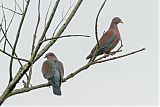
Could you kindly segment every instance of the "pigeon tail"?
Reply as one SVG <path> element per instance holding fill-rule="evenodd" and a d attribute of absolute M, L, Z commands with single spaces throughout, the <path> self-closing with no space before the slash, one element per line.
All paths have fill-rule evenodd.
<path fill-rule="evenodd" d="M 60 87 L 59 87 L 52 85 L 53 93 L 56 95 L 60 96 L 61 95 L 61 91 Z"/>
<path fill-rule="evenodd" d="M 60 97 L 61 93 L 61 84 L 62 80 L 61 77 L 61 73 L 57 70 L 55 70 L 55 72 L 52 79 L 53 79 L 52 88 L 53 88 L 53 92 L 55 95 L 59 95 Z"/>

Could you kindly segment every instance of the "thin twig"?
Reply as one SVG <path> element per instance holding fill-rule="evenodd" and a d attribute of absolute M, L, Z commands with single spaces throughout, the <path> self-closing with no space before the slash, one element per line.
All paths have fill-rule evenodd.
<path fill-rule="evenodd" d="M 6 25 L 7 27 L 6 23 L 7 25 L 5 14 L 3 5 L 3 1 L 1 0 L 2 6 L 2 10 L 4 22 L 4 27 L 6 32 Z"/>
<path fill-rule="evenodd" d="M 120 38 L 120 44 L 121 44 L 119 48 L 116 50 L 119 51 L 123 46 L 122 38 Z"/>
<path fill-rule="evenodd" d="M 60 38 L 71 37 L 91 37 L 87 35 L 80 35 L 76 34 L 74 35 L 68 35 L 57 37 L 49 38 L 42 41 L 40 42 L 47 42 L 45 41 L 55 40 Z"/>
<path fill-rule="evenodd" d="M 6 32 L 7 32 L 14 18 L 15 14 L 15 12 L 14 12 L 10 21 L 6 30 Z M 15 6 L 15 10 L 13 11 L 16 11 L 16 3 Z"/>
<path fill-rule="evenodd" d="M 73 5 L 70 5 L 70 6 L 65 15 L 63 17 L 63 11 L 62 14 L 62 19 L 61 20 L 56 27 L 52 35 L 55 35 L 55 33 L 59 27 L 65 19 Z"/>
<path fill-rule="evenodd" d="M 22 61 L 29 62 L 31 61 L 21 58 L 15 57 L 8 53 L 0 49 L 1 52 L 14 59 L 21 60 Z"/>
<path fill-rule="evenodd" d="M 52 3 L 52 1 L 50 1 L 50 4 L 49 4 L 47 12 L 45 18 L 45 27 L 46 25 L 47 19 L 50 8 L 50 7 Z"/>
<path fill-rule="evenodd" d="M 24 11 L 24 0 L 23 1 L 22 5 L 23 3 L 23 13 Z"/>
<path fill-rule="evenodd" d="M 7 33 L 7 28 L 6 30 L 7 24 L 6 18 L 3 6 L 3 1 L 1 0 L 2 6 L 2 10 L 3 14 L 2 23 L 4 18 L 4 23 L 5 33 Z M 3 47 L 4 52 L 5 51 L 6 45 L 6 39 L 5 39 Z M 2 28 L 2 26 L 0 27 Z M 2 30 L 3 29 L 1 29 L 1 30 Z"/>
<path fill-rule="evenodd" d="M 16 5 L 18 6 L 19 10 L 23 13 L 22 9 L 21 8 L 17 2 L 18 1 L 14 0 Z"/>
<path fill-rule="evenodd" d="M 6 39 L 5 39 L 3 47 L 4 52 L 6 48 Z"/>
<path fill-rule="evenodd" d="M 22 15 L 22 13 L 19 13 L 13 10 L 3 6 L 3 8 L 10 11 L 19 15 Z M 0 7 L 2 7 L 1 5 Z"/>
<path fill-rule="evenodd" d="M 3 36 L 0 40 L 0 44 L 2 41 L 5 37 Z"/>

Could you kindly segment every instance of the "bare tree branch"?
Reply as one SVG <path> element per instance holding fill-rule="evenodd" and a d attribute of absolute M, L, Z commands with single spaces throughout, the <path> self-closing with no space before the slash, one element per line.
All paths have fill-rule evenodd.
<path fill-rule="evenodd" d="M 142 51 L 146 50 L 147 49 L 143 48 L 141 49 L 140 49 L 136 51 L 130 52 L 130 53 L 119 56 L 107 59 L 98 61 L 95 61 L 91 64 L 95 64 L 104 62 L 117 59 L 120 58 L 128 56 L 139 52 Z"/>
<path fill-rule="evenodd" d="M 50 43 L 45 47 L 46 48 L 42 50 L 44 51 L 41 50 L 37 56 L 37 52 L 38 52 L 41 45 L 41 43 L 38 43 L 38 44 L 30 60 L 31 61 L 21 67 L 18 71 L 14 78 L 8 85 L 0 97 L 0 105 L 6 100 L 12 91 L 15 87 L 17 83 L 24 75 L 29 69 L 33 63 L 34 64 L 39 58 L 40 57 L 45 53 L 43 52 L 46 52 L 47 51 L 49 47 L 53 45 L 56 41 L 51 41 L 51 45 Z M 55 36 L 55 37 L 59 37 L 65 29 L 75 14 L 81 4 L 83 0 L 78 0 L 77 3 L 77 4 L 74 8 L 69 16 L 66 21 L 60 29 Z M 51 21 L 55 12 L 54 12 L 56 9 L 53 11 L 52 11 L 51 15 L 44 31 L 42 34 L 41 38 L 40 38 L 39 42 L 42 41 L 45 36 L 46 33 L 48 28 L 49 28 Z M 29 5 L 29 2 L 31 0 L 28 0 L 28 1 L 26 6 L 27 8 L 28 7 L 27 5 Z M 55 3 L 57 4 L 60 2 L 58 1 Z M 25 11 L 26 11 L 26 9 L 25 7 Z M 24 12 L 25 15 L 26 12 Z M 35 57 L 36 55 L 36 59 Z"/>
<path fill-rule="evenodd" d="M 38 2 L 38 17 L 36 26 L 35 31 L 33 37 L 32 47 L 31 51 L 31 55 L 32 57 L 35 47 L 35 43 L 37 35 L 37 31 L 39 26 L 40 20 L 40 0 Z M 26 84 L 28 88 L 31 80 L 32 72 L 32 66 L 31 66 L 29 71 L 29 75 L 27 79 L 27 84 Z"/>
<path fill-rule="evenodd" d="M 50 7 L 52 3 L 52 1 L 50 1 L 50 4 L 49 4 L 47 12 L 45 18 L 45 26 L 46 26 L 48 14 L 49 13 Z"/>
<path fill-rule="evenodd" d="M 23 93 L 28 92 L 32 90 L 38 89 L 44 87 L 50 86 L 50 84 L 49 83 L 45 83 L 43 84 L 37 85 L 30 87 L 17 89 L 13 90 L 9 95 L 9 97 L 14 95 Z"/>
<path fill-rule="evenodd" d="M 11 24 L 15 15 L 15 11 L 13 14 L 11 19 L 8 25 L 8 26 L 7 28 L 6 21 L 6 20 L 3 8 L 3 2 L 2 4 L 2 8 L 5 21 L 5 28 L 6 26 L 5 31 L 6 32 L 2 31 L 4 34 L 5 38 L 4 47 L 3 51 L 4 50 L 5 52 L 6 44 L 8 41 L 7 42 L 7 37 L 5 35 L 6 35 Z M 16 4 L 15 6 L 15 10 L 16 12 Z M 3 30 L 3 29 L 2 28 L 2 30 Z"/>
<path fill-rule="evenodd" d="M 13 10 L 3 6 L 3 8 L 10 11 L 19 15 L 22 15 L 22 13 L 19 13 Z M 1 5 L 0 7 L 2 7 Z"/>
<path fill-rule="evenodd" d="M 0 40 L 0 44 L 5 38 L 4 45 L 4 50 L 0 49 L 0 51 L 10 57 L 11 57 L 10 62 L 10 82 L 0 97 L 0 105 L 9 97 L 14 95 L 32 91 L 33 90 L 41 88 L 50 86 L 50 84 L 48 83 L 41 84 L 32 86 L 30 84 L 32 73 L 32 67 L 35 62 L 56 42 L 59 38 L 72 37 L 89 37 L 91 36 L 83 35 L 67 35 L 61 36 L 64 31 L 68 25 L 79 8 L 83 0 L 77 0 L 77 2 L 72 11 L 70 13 L 71 5 L 65 15 L 63 17 L 63 11 L 62 14 L 62 20 L 59 22 L 50 38 L 46 38 L 46 34 L 49 28 L 57 10 L 60 2 L 60 0 L 56 0 L 55 4 L 47 21 L 47 19 L 50 8 L 51 3 L 50 3 L 46 14 L 45 21 L 45 26 L 37 45 L 35 46 L 38 30 L 40 23 L 40 0 L 38 0 L 38 17 L 37 21 L 33 35 L 33 38 L 31 52 L 31 56 L 30 60 L 22 59 L 24 58 L 19 58 L 16 53 L 16 46 L 17 46 L 21 31 L 25 16 L 28 9 L 29 3 L 30 5 L 30 0 L 23 0 L 23 10 L 21 8 L 19 4 L 14 0 L 15 2 L 15 10 L 13 11 L 12 9 L 13 15 L 7 28 L 6 25 L 6 19 L 4 11 L 3 3 L 2 2 L 2 6 L 3 16 L 2 21 L 5 25 L 5 30 L 3 30 L 1 23 L 0 26 L 0 31 L 2 31 L 3 35 L 1 39 Z M 111 52 L 107 54 L 107 59 L 102 59 L 105 58 L 104 56 L 101 57 L 96 59 L 96 53 L 99 47 L 98 34 L 97 28 L 98 24 L 98 18 L 103 7 L 104 7 L 105 3 L 108 0 L 104 0 L 104 1 L 99 10 L 96 18 L 95 27 L 95 35 L 97 43 L 96 51 L 95 51 L 93 56 L 90 61 L 83 66 L 71 73 L 63 79 L 63 83 L 74 77 L 81 72 L 85 70 L 91 66 L 95 64 L 101 63 L 109 61 L 114 60 L 128 56 L 138 53 L 145 50 L 145 48 L 140 49 L 132 52 L 114 57 L 109 58 L 109 56 L 112 56 L 119 52 L 123 51 L 121 50 L 120 50 L 123 45 L 121 40 L 121 45 L 118 49 L 118 50 Z M 18 6 L 18 7 L 23 14 L 21 19 L 20 24 L 18 27 L 18 30 L 16 35 L 16 39 L 13 46 L 11 44 L 7 37 L 7 32 L 13 20 L 14 16 L 16 13 L 16 6 Z M 19 62 L 21 66 L 12 80 L 12 69 L 13 59 L 15 59 Z M 22 83 L 25 85 L 24 86 L 23 88 L 15 89 L 17 83 L 23 78 L 26 73 L 27 78 L 27 79 L 26 83 L 23 79 Z M 6 46 L 8 43 L 12 50 L 12 54 L 9 53 L 5 51 Z M 49 41 L 43 48 L 42 47 L 43 42 L 47 42 L 45 41 Z M 21 65 L 21 61 L 25 61 L 26 63 L 25 65 Z M 24 7 L 25 3 L 24 2 L 26 2 L 25 10 Z M 62 24 L 61 28 L 58 27 Z M 30 73 L 28 77 L 27 73 Z M 8 7 L 7 10 L 9 10 Z"/>
<path fill-rule="evenodd" d="M 107 0 L 104 0 L 104 1 L 99 10 L 96 18 L 95 27 L 95 35 L 97 43 L 95 51 L 91 59 L 89 60 L 91 61 L 95 60 L 97 51 L 98 51 L 99 47 L 100 43 L 99 45 L 98 32 L 97 28 L 98 24 L 98 19 L 102 9 L 103 9 L 104 6 Z"/>
<path fill-rule="evenodd" d="M 70 79 L 74 77 L 76 75 L 88 68 L 92 65 L 99 63 L 105 62 L 118 59 L 121 58 L 135 54 L 145 50 L 145 48 L 144 48 L 137 50 L 126 54 L 115 57 L 114 57 L 107 59 L 99 61 L 97 61 L 89 62 L 75 71 L 67 76 L 63 79 L 63 82 L 65 82 Z M 48 83 L 43 83 L 45 84 L 41 84 L 26 88 L 22 88 L 13 90 L 9 96 L 16 95 L 14 94 L 19 94 L 31 91 L 32 90 L 38 89 L 41 88 L 50 86 L 50 84 Z"/>
<path fill-rule="evenodd" d="M 6 36 L 9 28 L 13 20 L 15 13 L 13 13 L 13 14 L 10 21 L 8 25 L 8 28 L 7 26 L 7 22 L 4 10 L 4 8 L 2 0 L 1 0 L 2 6 L 1 5 L 3 14 L 2 22 L 0 23 L 3 23 L 3 18 L 4 20 L 5 31 L 4 29 L 3 31 L 2 24 L 1 25 L 1 30 L 3 34 L 4 35 L 0 41 L 0 43 L 3 39 L 4 38 L 5 38 L 4 45 L 3 51 L 4 49 L 4 52 L 6 47 L 7 41 L 10 45 L 10 43 L 7 38 L 7 36 Z M 16 4 L 15 6 L 15 12 L 16 10 Z"/>
<path fill-rule="evenodd" d="M 3 36 L 9 45 L 12 50 L 13 48 L 13 47 L 7 37 L 6 33 L 2 28 L 2 32 L 4 36 Z M 22 64 L 19 59 L 17 59 L 19 63 L 21 66 L 22 68 Z M 18 57 L 18 56 L 15 52 L 15 56 Z"/>
<path fill-rule="evenodd" d="M 103 56 L 99 58 L 94 60 L 94 61 L 98 61 L 102 59 L 110 56 L 111 55 L 112 56 L 116 54 L 117 53 L 122 52 L 122 50 L 118 50 L 111 52 L 106 55 Z"/>
<path fill-rule="evenodd" d="M 25 4 L 24 0 L 22 1 L 23 3 L 22 2 L 23 6 L 22 5 L 23 9 L 23 13 L 24 11 L 24 4 Z"/>
<path fill-rule="evenodd" d="M 15 57 L 4 51 L 0 49 L 0 53 L 1 52 L 14 59 L 21 60 L 21 61 L 30 62 L 28 60 L 21 58 Z"/>
<path fill-rule="evenodd" d="M 2 10 L 4 23 L 5 31 L 6 29 L 6 25 L 7 27 L 6 23 L 7 25 L 6 18 L 3 5 L 3 1 L 1 0 L 2 6 Z"/>
<path fill-rule="evenodd" d="M 14 18 L 15 14 L 15 12 L 13 12 L 12 18 L 11 19 L 6 30 L 6 32 L 7 32 Z M 16 11 L 16 4 L 15 6 L 15 10 L 14 11 Z"/>
<path fill-rule="evenodd" d="M 30 1 L 31 0 L 28 0 L 27 4 L 26 5 L 25 10 L 22 16 L 19 26 L 16 37 L 14 45 L 13 44 L 12 56 L 14 56 L 17 44 L 19 39 L 22 26 L 25 18 L 26 14 Z M 9 82 L 13 81 L 12 80 L 12 67 L 13 61 L 13 57 L 11 57 L 9 71 L 10 75 L 10 79 Z"/>
<path fill-rule="evenodd" d="M 4 36 L 0 39 L 0 44 L 4 38 Z"/>
<path fill-rule="evenodd" d="M 51 36 L 56 38 L 60 36 L 66 28 L 69 23 L 73 17 L 80 6 L 83 0 L 78 0 L 78 1 L 74 8 L 68 17 L 65 22 L 59 30 L 55 35 L 53 35 Z M 55 40 L 50 41 L 41 51 L 40 49 L 40 51 L 34 60 L 33 63 L 37 61 L 51 46 L 57 41 Z M 38 41 L 40 42 L 43 40 Z"/>
<path fill-rule="evenodd" d="M 50 41 L 51 40 L 55 40 L 60 38 L 73 37 L 91 37 L 87 35 L 82 35 L 76 34 L 74 35 L 68 35 L 57 37 L 50 38 L 40 41 L 43 42 Z"/>
<path fill-rule="evenodd" d="M 98 34 L 98 30 L 97 29 L 99 16 L 107 0 L 104 0 L 104 1 L 101 7 L 98 12 L 96 19 L 95 26 L 95 34 L 98 47 L 99 47 L 99 43 Z"/>
<path fill-rule="evenodd" d="M 70 6 L 65 15 L 63 17 L 63 11 L 62 14 L 62 19 L 61 20 L 56 27 L 52 35 L 55 35 L 56 32 L 59 27 L 65 19 L 73 5 L 70 5 Z"/>
<path fill-rule="evenodd" d="M 13 59 L 17 59 L 21 67 L 22 67 L 22 64 L 20 60 L 27 62 L 30 62 L 28 60 L 21 58 L 20 59 L 16 53 L 15 51 L 15 55 L 16 57 L 13 56 L 6 52 L 5 53 L 5 48 L 4 51 L 1 53 L 3 53 L 9 56 L 15 58 Z M 13 48 L 11 44 L 6 35 L 6 34 L 8 30 L 8 28 L 5 33 L 3 29 L 1 29 L 4 36 L 3 37 L 5 38 L 5 42 L 7 42 L 11 48 L 12 50 Z M 29 75 L 25 74 L 27 78 L 29 77 L 27 76 Z M 12 21 L 12 20 L 11 19 L 11 21 Z M 11 23 L 11 22 L 10 21 L 10 23 Z M 9 26 L 8 27 L 9 29 Z M 2 40 L 2 39 L 1 38 L 1 40 Z M 0 40 L 0 42 L 1 42 L 1 41 Z M 4 45 L 5 45 L 5 44 L 4 43 Z M 11 74 L 10 75 L 11 77 Z"/>
<path fill-rule="evenodd" d="M 64 81 L 68 80 L 68 79 L 72 78 L 77 74 L 86 69 L 90 66 L 95 64 L 109 61 L 117 59 L 131 55 L 139 52 L 145 50 L 145 48 L 141 48 L 143 49 L 140 49 L 136 51 L 131 52 L 127 54 L 122 55 L 117 57 L 110 58 L 105 60 L 97 61 L 93 61 L 89 62 L 85 65 L 74 72 L 70 74 L 65 78 L 64 77 Z"/>
<path fill-rule="evenodd" d="M 59 4 L 60 0 L 57 0 L 52 10 L 51 14 L 47 23 L 41 37 L 39 40 L 38 45 L 36 47 L 31 59 L 34 59 L 36 57 L 37 51 L 38 53 L 40 46 L 41 48 L 42 42 L 40 42 L 44 39 L 49 28 L 51 23 L 56 11 Z"/>
<path fill-rule="evenodd" d="M 15 4 L 18 6 L 19 10 L 23 13 L 22 9 L 21 8 L 17 2 L 18 1 L 14 0 Z"/>

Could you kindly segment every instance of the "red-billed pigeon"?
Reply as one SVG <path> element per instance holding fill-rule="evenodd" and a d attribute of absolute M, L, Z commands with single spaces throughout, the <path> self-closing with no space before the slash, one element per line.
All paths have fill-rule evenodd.
<path fill-rule="evenodd" d="M 117 24 L 122 23 L 123 23 L 119 17 L 114 17 L 112 20 L 112 21 L 109 28 L 107 32 L 106 31 L 100 39 L 99 42 L 99 47 L 96 54 L 94 55 L 96 56 L 104 54 L 108 54 L 113 48 L 115 48 L 118 43 L 121 39 L 120 34 L 118 29 Z M 88 59 L 92 58 L 94 53 L 96 49 L 97 44 L 92 50 L 90 54 L 88 55 L 86 59 Z"/>
<path fill-rule="evenodd" d="M 55 95 L 59 95 L 60 97 L 61 93 L 61 85 L 64 74 L 64 71 L 63 64 L 59 61 L 58 60 L 54 53 L 50 53 L 52 52 L 48 53 L 45 55 L 45 59 L 46 58 L 48 59 L 43 63 L 42 68 L 42 73 L 45 79 L 47 79 L 52 86 L 53 90 L 53 92 Z"/>

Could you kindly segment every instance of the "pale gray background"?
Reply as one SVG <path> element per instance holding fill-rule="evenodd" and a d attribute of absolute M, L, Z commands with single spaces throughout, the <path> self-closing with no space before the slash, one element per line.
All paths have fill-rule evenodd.
<path fill-rule="evenodd" d="M 52 89 L 48 87 L 32 91 L 28 93 L 17 95 L 7 99 L 4 103 L 4 105 L 157 105 L 158 103 L 158 1 L 154 0 L 108 0 L 100 16 L 98 25 L 99 37 L 100 37 L 104 30 L 107 30 L 113 17 L 118 16 L 123 20 L 124 24 L 119 24 L 119 28 L 123 41 L 123 52 L 116 54 L 116 56 L 139 49 L 145 47 L 147 50 L 143 52 L 127 57 L 112 61 L 101 64 L 95 65 L 84 71 L 68 81 L 62 85 L 62 96 L 60 97 L 54 96 L 52 93 Z M 103 0 L 84 0 L 84 1 L 73 19 L 63 34 L 82 34 L 91 35 L 91 38 L 68 38 L 62 39 L 57 41 L 55 45 L 50 48 L 49 51 L 55 52 L 59 60 L 63 62 L 65 69 L 65 76 L 83 65 L 87 62 L 85 59 L 88 54 L 95 44 L 96 43 L 94 34 L 94 30 L 95 18 Z M 35 0 L 34 0 L 29 7 L 32 11 L 28 11 L 26 21 L 22 30 L 18 48 L 17 49 L 18 54 L 22 57 L 29 58 L 31 46 L 30 44 L 35 26 L 37 12 L 34 7 L 37 5 Z M 1 69 L 0 74 L 0 93 L 2 93 L 8 81 L 8 66 L 9 64 L 8 57 L 0 53 L 0 65 Z M 33 70 L 32 85 L 37 84 L 43 83 L 47 82 L 43 77 L 41 73 L 41 65 L 45 59 L 41 58 L 40 60 L 35 63 Z M 60 3 L 59 12 L 54 19 L 55 19 L 52 24 L 52 27 L 47 34 L 50 35 L 60 19 L 61 19 L 61 13 L 64 8 L 65 12 L 68 9 L 70 2 L 61 0 L 64 1 Z M 11 42 L 13 41 L 15 36 L 17 22 L 15 21 L 13 25 L 9 34 Z M 43 4 L 41 9 L 42 13 L 42 19 L 44 22 L 44 17 L 46 12 L 49 1 L 43 0 L 42 3 Z M 39 35 L 43 31 L 44 23 L 42 23 L 39 31 Z M 5 6 L 13 6 L 5 0 L 2 1 L 6 2 Z M 18 69 L 16 61 L 14 69 L 15 71 Z M 76 2 L 73 0 L 68 0 L 72 3 Z M 19 16 L 16 15 L 17 20 Z M 21 82 L 18 84 L 21 85 Z"/>

